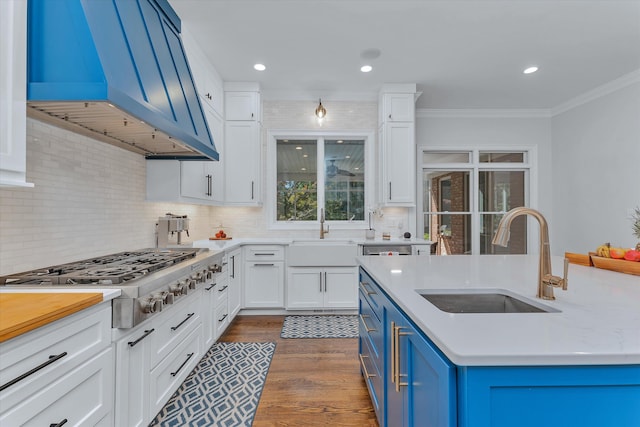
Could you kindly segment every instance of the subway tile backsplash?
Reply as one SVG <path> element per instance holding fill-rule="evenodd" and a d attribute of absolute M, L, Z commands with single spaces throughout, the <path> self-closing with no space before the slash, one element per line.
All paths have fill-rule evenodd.
<path fill-rule="evenodd" d="M 0 274 L 8 274 L 115 252 L 155 246 L 155 221 L 168 212 L 188 215 L 191 220 L 189 240 L 207 238 L 210 231 L 211 207 L 164 203 L 150 203 L 145 201 L 145 160 L 142 156 L 29 118 L 27 125 L 27 179 L 35 184 L 35 188 L 0 188 Z"/>

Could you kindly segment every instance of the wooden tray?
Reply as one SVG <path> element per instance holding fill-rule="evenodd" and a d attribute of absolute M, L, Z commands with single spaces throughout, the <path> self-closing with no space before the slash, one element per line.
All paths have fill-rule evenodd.
<path fill-rule="evenodd" d="M 215 237 L 209 237 L 209 240 L 230 240 L 233 238 L 231 237 L 219 238 Z"/>
<path fill-rule="evenodd" d="M 640 262 L 635 262 L 631 261 L 608 258 L 592 255 L 591 259 L 595 267 L 633 275 L 640 275 Z"/>
<path fill-rule="evenodd" d="M 587 266 L 593 266 L 590 255 L 586 254 L 581 254 L 565 252 L 565 258 L 567 258 L 568 259 L 570 263 Z"/>

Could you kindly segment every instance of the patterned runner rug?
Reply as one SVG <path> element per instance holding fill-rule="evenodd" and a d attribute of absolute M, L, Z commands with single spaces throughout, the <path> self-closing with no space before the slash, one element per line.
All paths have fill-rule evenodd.
<path fill-rule="evenodd" d="M 264 343 L 244 343 L 223 342 L 214 344 L 151 423 L 150 426 L 226 426 L 251 426 L 258 404 L 276 344 L 272 342 Z"/>
<path fill-rule="evenodd" d="M 358 319 L 356 315 L 297 315 L 295 316 L 286 316 L 281 333 L 282 338 L 358 338 Z"/>

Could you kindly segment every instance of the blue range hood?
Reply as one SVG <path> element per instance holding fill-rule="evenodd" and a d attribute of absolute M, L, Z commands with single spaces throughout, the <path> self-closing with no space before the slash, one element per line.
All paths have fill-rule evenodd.
<path fill-rule="evenodd" d="M 27 95 L 29 115 L 144 155 L 148 158 L 219 159 L 199 100 L 180 38 L 180 20 L 166 0 L 28 0 L 28 82 Z"/>

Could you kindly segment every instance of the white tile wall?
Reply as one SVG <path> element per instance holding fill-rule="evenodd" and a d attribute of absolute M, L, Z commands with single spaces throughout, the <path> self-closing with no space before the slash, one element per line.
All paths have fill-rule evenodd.
<path fill-rule="evenodd" d="M 57 128 L 29 118 L 27 125 L 27 176 L 29 181 L 35 183 L 35 188 L 0 188 L 0 275 L 121 251 L 155 246 L 155 220 L 167 212 L 186 214 L 191 218 L 190 227 L 190 240 L 208 238 L 210 230 L 211 207 L 145 202 L 145 161 L 143 156 Z"/>

